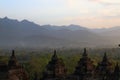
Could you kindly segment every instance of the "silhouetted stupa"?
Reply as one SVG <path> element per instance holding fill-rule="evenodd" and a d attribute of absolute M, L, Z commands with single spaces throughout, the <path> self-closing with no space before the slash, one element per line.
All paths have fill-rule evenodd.
<path fill-rule="evenodd" d="M 94 71 L 95 65 L 94 67 L 93 62 L 89 57 L 88 59 L 88 55 L 86 51 L 86 48 L 85 48 L 81 59 L 78 61 L 78 64 L 75 70 L 74 75 L 77 75 L 79 78 L 79 80 L 88 80 L 89 77 L 89 79 L 92 78 Z"/>
<path fill-rule="evenodd" d="M 52 55 L 51 62 L 50 60 L 46 67 L 46 69 L 43 74 L 43 79 L 41 80 L 47 80 L 51 79 L 52 80 L 56 79 L 60 79 L 63 80 L 61 79 L 65 78 L 66 74 L 66 70 L 65 65 L 62 59 L 60 57 L 59 59 L 56 53 L 56 51 L 55 49 L 53 56 Z"/>
<path fill-rule="evenodd" d="M 96 69 L 96 73 L 98 77 L 99 78 L 101 78 L 98 80 L 111 80 L 112 72 L 112 65 L 110 61 L 108 59 L 106 54 L 105 52 L 102 60 L 100 63 L 99 62 Z"/>

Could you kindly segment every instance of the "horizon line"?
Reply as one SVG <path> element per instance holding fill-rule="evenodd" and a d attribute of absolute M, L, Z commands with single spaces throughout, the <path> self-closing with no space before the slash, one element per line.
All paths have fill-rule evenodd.
<path fill-rule="evenodd" d="M 26 18 L 19 20 L 21 19 L 11 18 L 7 16 L 3 16 L 5 17 L 0 17 L 1 19 L 5 19 L 5 18 L 13 20 L 18 20 L 16 21 L 21 22 L 25 20 L 29 22 L 31 22 L 40 26 L 44 26 L 47 25 L 59 27 L 68 26 L 73 25 L 85 28 L 90 29 L 108 29 L 118 27 L 120 27 L 120 26 L 107 27 L 95 27 L 97 28 L 93 27 L 90 27 L 84 26 L 77 24 L 69 23 L 71 24 L 63 24 L 59 25 L 47 23 L 46 24 L 42 24 L 42 25 L 34 21 L 28 19 L 24 19 Z"/>

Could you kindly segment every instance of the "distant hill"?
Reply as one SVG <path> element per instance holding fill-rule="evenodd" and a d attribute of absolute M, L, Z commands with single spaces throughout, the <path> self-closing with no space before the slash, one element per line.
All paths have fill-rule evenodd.
<path fill-rule="evenodd" d="M 98 29 L 94 31 L 97 33 L 98 33 L 104 37 L 105 37 L 110 40 L 111 40 L 111 43 L 116 44 L 116 45 L 120 43 L 120 26 L 115 27 L 103 29 Z"/>
<path fill-rule="evenodd" d="M 47 25 L 39 25 L 33 22 L 31 22 L 27 20 L 17 21 L 19 20 L 10 19 L 6 17 L 4 18 L 0 18 L 0 47 L 9 48 L 21 47 L 24 48 L 38 48 L 49 47 L 53 48 L 60 47 L 88 47 L 111 46 L 119 43 L 120 42 L 120 38 L 119 39 L 115 39 L 117 36 L 117 38 L 120 37 L 119 35 L 118 35 L 120 32 L 120 28 L 118 27 L 107 29 L 102 29 L 104 30 L 99 29 L 95 30 L 95 29 L 93 30 L 77 25 L 72 24 L 67 26 L 63 26 Z M 115 37 L 114 39 L 113 41 L 113 37 Z"/>

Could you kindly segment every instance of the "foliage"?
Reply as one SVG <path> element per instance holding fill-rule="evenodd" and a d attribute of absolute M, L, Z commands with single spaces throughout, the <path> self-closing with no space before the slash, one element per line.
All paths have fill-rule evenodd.
<path fill-rule="evenodd" d="M 25 66 L 24 67 L 27 71 L 31 77 L 31 80 L 32 80 L 33 76 L 34 78 L 34 73 L 37 72 L 39 76 L 42 76 L 42 72 L 43 72 L 47 64 L 50 60 L 52 55 L 53 55 L 53 50 L 49 49 L 44 49 L 42 50 L 16 50 L 16 55 L 20 63 L 21 63 Z M 78 61 L 79 61 L 80 58 L 83 52 L 83 50 L 81 49 L 57 49 L 57 54 L 59 58 L 62 58 L 66 66 L 68 74 L 72 74 L 73 73 Z M 120 49 L 116 48 L 108 49 L 110 48 L 104 49 L 90 49 L 89 47 L 88 52 L 88 54 L 91 59 L 93 60 L 95 65 L 97 65 L 102 59 L 104 53 L 107 52 L 108 57 L 111 62 L 113 63 L 113 67 L 115 66 L 116 62 L 119 62 L 120 64 Z M 9 59 L 8 55 L 10 55 L 10 51 L 2 51 L 2 53 L 0 57 L 0 61 L 3 61 L 7 63 L 8 59 Z M 8 56 L 5 56 L 6 55 Z"/>

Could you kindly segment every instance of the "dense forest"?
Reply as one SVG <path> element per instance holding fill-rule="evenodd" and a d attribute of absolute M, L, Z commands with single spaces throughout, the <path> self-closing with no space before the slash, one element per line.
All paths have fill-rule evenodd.
<path fill-rule="evenodd" d="M 29 49 L 15 49 L 15 54 L 17 57 L 17 58 L 19 61 L 27 71 L 29 74 L 31 80 L 32 80 L 33 76 L 34 78 L 34 73 L 36 73 L 40 76 L 42 76 L 42 73 L 46 67 L 46 66 L 50 60 L 52 55 L 53 55 L 53 53 L 54 49 L 41 49 L 39 50 L 35 49 L 37 50 Z M 95 65 L 96 65 L 101 61 L 104 54 L 106 52 L 109 59 L 112 63 L 113 68 L 114 67 L 116 63 L 116 62 L 120 63 L 120 48 L 105 48 L 97 49 L 87 48 L 87 52 L 89 57 L 93 60 Z M 70 74 L 72 74 L 77 64 L 77 63 L 81 57 L 82 53 L 83 53 L 83 49 L 67 49 L 64 48 L 60 49 L 55 49 L 57 50 L 57 54 L 59 58 L 62 58 L 64 62 L 67 69 L 67 73 Z M 0 52 L 0 61 L 5 62 L 7 63 L 10 55 L 11 55 L 11 50 L 5 50 L 1 49 Z"/>

